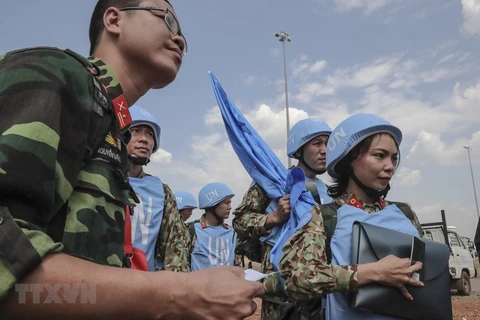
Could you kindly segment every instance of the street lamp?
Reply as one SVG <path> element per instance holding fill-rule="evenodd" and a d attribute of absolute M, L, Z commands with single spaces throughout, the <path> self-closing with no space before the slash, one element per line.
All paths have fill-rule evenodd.
<path fill-rule="evenodd" d="M 480 218 L 480 215 L 478 203 L 476 192 L 476 190 L 474 178 L 472 166 L 470 154 L 471 148 L 470 146 L 464 146 L 465 149 L 467 149 L 469 161 L 471 174 L 472 181 L 474 194 L 476 207 L 478 217 Z"/>
<path fill-rule="evenodd" d="M 288 134 L 290 130 L 289 112 L 288 95 L 287 74 L 286 62 L 286 58 L 285 41 L 291 42 L 291 36 L 286 33 L 282 31 L 283 32 L 276 33 L 275 35 L 279 40 L 279 41 L 283 43 L 283 47 L 284 69 L 284 75 L 285 89 L 286 109 L 286 113 L 287 133 L 287 142 L 288 140 Z M 292 167 L 291 166 L 291 159 L 292 158 L 288 157 L 288 168 Z"/>

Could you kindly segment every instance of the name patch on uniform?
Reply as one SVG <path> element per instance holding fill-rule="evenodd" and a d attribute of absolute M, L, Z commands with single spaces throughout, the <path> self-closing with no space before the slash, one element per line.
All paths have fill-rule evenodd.
<path fill-rule="evenodd" d="M 97 155 L 98 156 L 106 160 L 117 163 L 119 166 L 121 163 L 121 157 L 119 151 L 111 147 L 104 146 L 99 148 L 96 153 Z"/>

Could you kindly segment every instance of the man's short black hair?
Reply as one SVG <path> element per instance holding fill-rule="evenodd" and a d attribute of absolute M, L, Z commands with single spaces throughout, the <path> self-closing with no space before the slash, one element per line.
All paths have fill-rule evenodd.
<path fill-rule="evenodd" d="M 91 17 L 90 25 L 89 29 L 90 49 L 90 54 L 91 56 L 98 45 L 99 39 L 104 29 L 103 16 L 106 10 L 110 7 L 114 7 L 119 8 L 139 6 L 144 0 L 98 0 Z M 167 0 L 163 0 L 166 2 L 171 6 L 170 2 Z"/>

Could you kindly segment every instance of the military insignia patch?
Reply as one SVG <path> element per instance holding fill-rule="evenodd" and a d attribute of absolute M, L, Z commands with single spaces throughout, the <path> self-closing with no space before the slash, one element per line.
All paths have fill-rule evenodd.
<path fill-rule="evenodd" d="M 130 113 L 128 110 L 128 104 L 124 95 L 122 93 L 122 95 L 116 98 L 112 101 L 115 112 L 115 114 L 116 118 L 121 130 L 125 129 L 132 121 Z"/>
<path fill-rule="evenodd" d="M 122 150 L 122 143 L 120 139 L 112 134 L 113 133 L 109 132 L 105 139 L 105 142 L 110 146 L 118 150 Z"/>

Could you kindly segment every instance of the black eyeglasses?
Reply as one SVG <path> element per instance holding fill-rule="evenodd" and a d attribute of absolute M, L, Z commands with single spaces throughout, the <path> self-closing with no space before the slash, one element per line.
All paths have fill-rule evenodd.
<path fill-rule="evenodd" d="M 187 52 L 187 42 L 185 36 L 182 34 L 179 22 L 173 14 L 168 8 L 160 7 L 155 7 L 147 6 L 145 7 L 128 7 L 120 8 L 119 11 L 140 10 L 145 10 L 150 12 L 159 18 L 163 18 L 166 24 L 169 29 L 174 35 L 178 35 L 182 37 L 185 44 L 183 51 L 183 55 L 185 56 Z M 160 11 L 166 14 L 162 17 L 155 14 L 151 11 Z"/>

